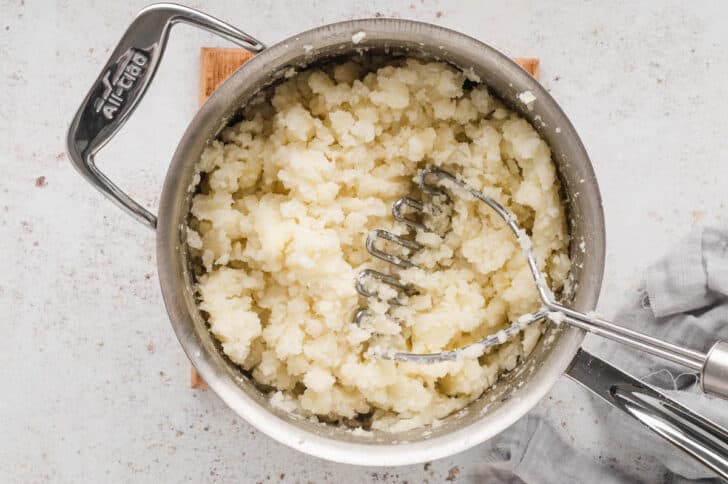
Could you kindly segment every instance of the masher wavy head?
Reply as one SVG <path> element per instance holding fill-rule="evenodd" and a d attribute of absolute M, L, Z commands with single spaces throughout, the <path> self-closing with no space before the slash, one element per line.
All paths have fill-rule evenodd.
<path fill-rule="evenodd" d="M 369 354 L 375 357 L 400 361 L 422 363 L 448 361 L 464 358 L 477 358 L 489 348 L 503 343 L 520 332 L 526 327 L 548 316 L 550 308 L 554 305 L 554 297 L 546 282 L 545 276 L 540 270 L 532 248 L 531 241 L 525 230 L 520 227 L 515 216 L 493 198 L 469 186 L 465 181 L 442 169 L 430 165 L 418 173 L 417 184 L 423 192 L 436 197 L 450 197 L 455 196 L 476 199 L 486 204 L 502 218 L 518 241 L 533 277 L 543 306 L 536 312 L 524 314 L 506 328 L 486 337 L 479 341 L 457 349 L 431 353 L 417 353 L 383 349 L 376 346 L 370 347 Z M 415 265 L 410 259 L 404 258 L 412 255 L 424 247 L 417 242 L 381 229 L 371 231 L 367 239 L 366 247 L 370 254 L 400 268 L 407 269 Z M 416 294 L 416 288 L 402 283 L 394 276 L 369 269 L 359 272 L 356 283 L 357 292 L 366 297 L 378 297 L 378 291 L 372 287 L 372 281 L 387 284 L 395 290 L 398 296 L 388 300 L 389 304 L 397 305 L 402 304 L 402 296 Z M 394 218 L 415 230 L 431 230 L 419 217 L 407 216 L 405 212 L 422 215 L 432 211 L 431 207 L 409 197 L 404 197 L 397 200 L 393 206 Z M 393 255 L 376 246 L 380 239 L 400 247 L 403 255 Z M 368 308 L 361 308 L 355 313 L 354 322 L 359 325 L 363 325 L 369 315 Z"/>

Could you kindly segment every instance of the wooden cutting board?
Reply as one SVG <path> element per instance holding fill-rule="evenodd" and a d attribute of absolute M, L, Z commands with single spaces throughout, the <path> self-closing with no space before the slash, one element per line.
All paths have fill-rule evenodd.
<path fill-rule="evenodd" d="M 215 89 L 236 70 L 254 55 L 242 49 L 232 48 L 201 48 L 199 99 L 199 104 L 202 105 Z M 513 59 L 535 78 L 539 78 L 539 58 L 515 58 Z M 206 384 L 199 375 L 193 366 L 191 370 L 190 383 L 191 388 L 207 388 Z"/>

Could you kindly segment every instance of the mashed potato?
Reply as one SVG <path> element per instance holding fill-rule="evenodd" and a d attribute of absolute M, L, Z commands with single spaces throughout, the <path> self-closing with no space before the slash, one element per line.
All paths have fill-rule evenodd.
<path fill-rule="evenodd" d="M 407 60 L 374 68 L 353 61 L 302 72 L 271 89 L 265 101 L 246 109 L 244 120 L 230 127 L 204 151 L 200 161 L 201 180 L 191 208 L 188 245 L 199 264 L 197 282 L 201 309 L 225 353 L 260 383 L 271 388 L 273 400 L 286 409 L 337 421 L 366 417 L 373 428 L 396 431 L 428 424 L 468 404 L 533 350 L 543 329 L 538 325 L 478 359 L 421 365 L 368 358 L 365 351 L 374 343 L 423 353 L 459 347 L 505 327 L 509 321 L 538 307 L 538 294 L 517 242 L 502 221 L 482 203 L 453 197 L 451 224 L 442 236 L 425 232 L 414 235 L 426 247 L 414 256 L 419 268 L 396 271 L 401 279 L 419 290 L 400 308 L 359 297 L 354 285 L 356 274 L 365 267 L 392 273 L 394 268 L 370 256 L 364 246 L 369 230 L 380 228 L 404 235 L 408 231 L 391 217 L 392 202 L 404 195 L 420 196 L 413 181 L 419 167 L 431 164 L 461 175 L 473 186 L 487 192 L 514 213 L 531 234 L 535 252 L 555 291 L 562 287 L 570 267 L 564 211 L 549 148 L 528 122 L 506 108 L 481 85 L 470 85 L 464 74 L 444 63 Z M 389 309 L 389 318 L 375 317 L 359 327 L 351 322 L 356 308 L 367 305 L 379 314 Z"/>

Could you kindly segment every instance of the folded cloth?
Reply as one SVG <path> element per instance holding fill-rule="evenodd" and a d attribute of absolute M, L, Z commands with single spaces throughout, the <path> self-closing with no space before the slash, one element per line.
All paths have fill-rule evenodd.
<path fill-rule="evenodd" d="M 603 402 L 583 388 L 569 405 L 581 405 L 594 416 L 593 424 L 582 430 L 589 438 L 602 444 L 598 452 L 588 451 L 549 422 L 547 405 L 541 405 L 507 430 L 483 445 L 479 451 L 484 458 L 468 475 L 475 482 L 551 483 L 696 482 L 721 482 L 711 471 L 643 427 L 633 419 Z M 670 252 L 648 268 L 642 283 L 630 293 L 622 309 L 615 314 L 614 320 L 626 326 L 691 348 L 705 351 L 718 339 L 728 339 L 728 229 L 706 228 L 687 237 Z M 696 373 L 606 340 L 590 337 L 587 345 L 590 351 L 655 387 L 694 410 L 724 425 L 728 425 L 728 401 L 700 394 Z"/>

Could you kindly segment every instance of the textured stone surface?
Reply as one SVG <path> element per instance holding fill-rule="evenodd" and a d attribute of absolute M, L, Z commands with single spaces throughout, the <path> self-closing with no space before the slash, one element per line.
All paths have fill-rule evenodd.
<path fill-rule="evenodd" d="M 4 256 L 0 295 L 4 333 L 0 343 L 0 373 L 4 386 L 0 402 L 0 468 L 3 481 L 77 481 L 200 482 L 205 480 L 351 482 L 441 482 L 449 477 L 466 483 L 482 480 L 479 449 L 430 464 L 393 469 L 355 468 L 313 459 L 286 448 L 254 430 L 210 392 L 188 389 L 188 363 L 166 319 L 155 272 L 154 235 L 97 194 L 73 171 L 64 153 L 65 128 L 125 27 L 145 2 L 0 2 L 0 35 L 0 251 Z M 719 3 L 637 3 L 525 2 L 318 1 L 310 2 L 225 0 L 206 4 L 205 9 L 269 43 L 323 23 L 378 14 L 424 20 L 460 30 L 513 55 L 540 57 L 542 81 L 571 117 L 591 155 L 603 193 L 608 233 L 608 260 L 600 311 L 611 316 L 643 266 L 696 224 L 724 222 L 728 111 L 728 59 L 725 55 L 725 6 Z M 199 46 L 227 44 L 186 26 L 172 32 L 168 53 L 147 96 L 126 128 L 99 156 L 99 166 L 142 204 L 155 208 L 166 165 L 197 104 Z M 538 409 L 564 431 L 564 438 L 587 450 L 603 448 L 603 460 L 628 458 L 602 440 L 598 432 L 582 432 L 595 418 L 581 410 L 584 391 L 564 378 Z M 633 456 L 637 472 L 649 475 L 650 462 Z"/>

